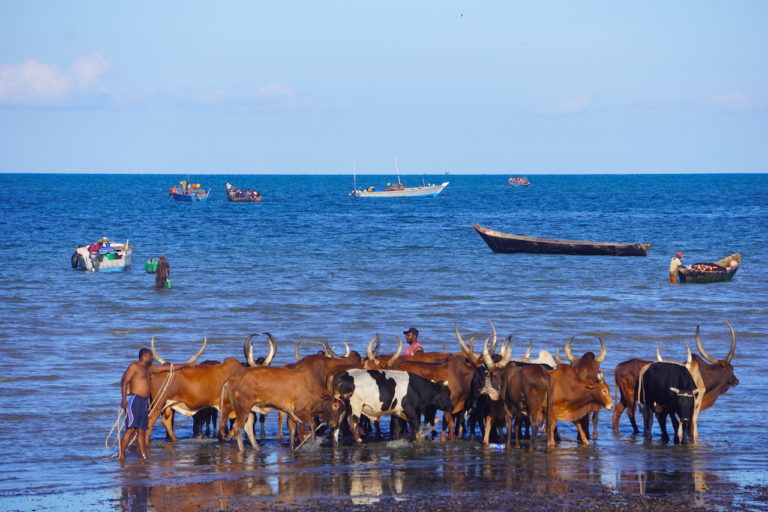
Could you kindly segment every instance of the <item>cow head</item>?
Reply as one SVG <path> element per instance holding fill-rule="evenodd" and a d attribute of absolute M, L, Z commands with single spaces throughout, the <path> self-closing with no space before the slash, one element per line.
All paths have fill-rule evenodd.
<path fill-rule="evenodd" d="M 691 437 L 691 428 L 695 407 L 695 402 L 700 392 L 698 389 L 694 388 L 682 390 L 676 387 L 669 387 L 668 399 L 672 409 L 676 411 L 680 421 L 680 426 L 677 434 L 683 443 L 687 443 L 687 438 Z"/>
<path fill-rule="evenodd" d="M 708 369 L 717 371 L 719 376 L 718 381 L 725 388 L 720 392 L 724 392 L 731 387 L 736 387 L 739 383 L 739 379 L 734 375 L 734 370 L 730 363 L 735 353 L 736 343 L 736 334 L 731 324 L 726 321 L 731 337 L 731 342 L 729 351 L 724 360 L 718 360 L 709 355 L 704 348 L 701 342 L 699 325 L 697 325 L 695 337 L 697 348 L 703 358 L 712 365 Z M 702 370 L 704 365 L 700 365 Z"/>
<path fill-rule="evenodd" d="M 449 412 L 453 410 L 453 404 L 451 400 L 451 393 L 446 380 L 441 382 L 432 382 L 434 392 L 433 399 L 433 405 L 440 410 Z"/>
<path fill-rule="evenodd" d="M 599 364 L 605 359 L 607 351 L 605 343 L 602 338 L 598 338 L 600 342 L 601 349 L 599 355 L 596 357 L 593 352 L 587 352 L 580 358 L 575 358 L 572 353 L 571 348 L 571 344 L 575 337 L 571 337 L 565 345 L 565 355 L 580 379 L 590 382 L 595 383 L 604 381 L 604 377 Z"/>
<path fill-rule="evenodd" d="M 584 386 L 591 391 L 594 400 L 602 405 L 605 409 L 610 410 L 613 408 L 613 404 L 609 387 L 603 380 L 595 384 L 591 384 Z"/>
<path fill-rule="evenodd" d="M 474 398 L 478 398 L 482 395 L 487 395 L 490 400 L 494 401 L 498 400 L 500 395 L 498 379 L 492 379 L 493 376 L 484 363 L 480 363 L 476 368 L 471 385 L 471 393 Z"/>
<path fill-rule="evenodd" d="M 320 412 L 319 410 L 321 420 L 326 422 L 330 428 L 338 428 L 344 415 L 345 409 L 344 403 L 341 399 L 328 395 L 321 396 Z"/>

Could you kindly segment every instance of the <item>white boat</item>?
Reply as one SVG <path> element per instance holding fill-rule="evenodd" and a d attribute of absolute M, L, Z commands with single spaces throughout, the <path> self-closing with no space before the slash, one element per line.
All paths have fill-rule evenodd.
<path fill-rule="evenodd" d="M 97 272 L 106 272 L 125 271 L 130 267 L 131 263 L 133 245 L 129 245 L 127 240 L 126 243 L 111 243 L 108 252 L 104 252 L 100 254 L 97 264 L 94 267 L 94 262 L 90 256 L 87 245 L 76 248 L 71 258 L 71 264 L 73 268 L 80 271 Z"/>
<path fill-rule="evenodd" d="M 400 183 L 392 184 L 383 189 L 378 189 L 374 187 L 369 187 L 365 189 L 360 189 L 356 188 L 349 194 L 354 197 L 431 197 L 438 196 L 450 182 L 444 182 L 439 185 L 430 184 L 418 187 L 407 187 Z"/>

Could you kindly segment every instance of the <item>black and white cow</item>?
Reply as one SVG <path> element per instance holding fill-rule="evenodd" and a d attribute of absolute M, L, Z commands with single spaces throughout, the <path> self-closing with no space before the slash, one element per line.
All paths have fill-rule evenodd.
<path fill-rule="evenodd" d="M 434 382 L 406 371 L 386 370 L 371 370 L 358 369 L 342 371 L 335 376 L 333 382 L 334 396 L 344 399 L 348 405 L 350 428 L 357 444 L 363 443 L 357 427 L 362 414 L 374 420 L 384 415 L 393 415 L 407 421 L 411 427 L 410 439 L 415 440 L 419 432 L 420 418 L 425 410 L 432 408 L 450 412 L 453 408 L 450 397 L 450 391 L 445 382 Z"/>
<path fill-rule="evenodd" d="M 666 417 L 670 416 L 674 430 L 674 443 L 681 442 L 686 443 L 691 434 L 691 423 L 694 415 L 695 401 L 699 391 L 689 370 L 682 364 L 667 362 L 657 362 L 649 365 L 641 375 L 639 386 L 640 401 L 644 406 L 644 439 L 651 439 L 652 416 L 654 412 L 662 432 L 662 440 L 667 443 L 669 439 L 666 428 Z"/>

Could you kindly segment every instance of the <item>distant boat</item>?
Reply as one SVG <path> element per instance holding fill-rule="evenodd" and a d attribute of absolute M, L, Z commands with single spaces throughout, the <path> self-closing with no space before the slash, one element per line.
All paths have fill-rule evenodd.
<path fill-rule="evenodd" d="M 534 253 L 584 255 L 644 256 L 646 256 L 652 244 L 636 243 L 617 243 L 538 238 L 505 233 L 485 228 L 475 224 L 471 225 L 494 252 L 507 253 Z"/>
<path fill-rule="evenodd" d="M 250 190 L 238 189 L 231 184 L 227 182 L 225 187 L 228 201 L 233 202 L 262 202 L 262 195 L 260 191 L 254 190 Z"/>
<path fill-rule="evenodd" d="M 99 251 L 99 257 L 95 266 L 93 261 L 90 256 L 87 246 L 77 247 L 71 257 L 71 266 L 75 269 L 80 271 L 97 272 L 106 272 L 127 271 L 131 264 L 133 245 L 129 245 L 127 240 L 124 244 L 118 243 L 110 243 L 108 239 L 101 239 L 106 241 L 106 246 Z"/>
<path fill-rule="evenodd" d="M 180 181 L 178 185 L 170 187 L 169 194 L 173 200 L 184 202 L 203 202 L 207 200 L 210 192 L 210 188 L 207 192 L 202 189 L 200 184 L 189 183 L 187 179 L 186 181 Z"/>
<path fill-rule="evenodd" d="M 516 176 L 514 177 L 510 177 L 507 181 L 509 185 L 513 187 L 524 186 L 528 186 L 530 185 L 530 181 L 526 178 L 524 177 Z"/>
<path fill-rule="evenodd" d="M 439 185 L 430 184 L 418 187 L 407 187 L 401 183 L 391 184 L 384 189 L 380 189 L 373 187 L 369 187 L 365 189 L 361 189 L 355 188 L 350 194 L 350 196 L 357 197 L 431 197 L 438 196 L 450 182 L 444 182 Z"/>
<path fill-rule="evenodd" d="M 686 268 L 678 267 L 678 280 L 682 283 L 708 283 L 715 282 L 730 281 L 737 271 L 740 265 L 741 258 L 739 253 L 735 253 L 713 263 L 695 263 Z"/>

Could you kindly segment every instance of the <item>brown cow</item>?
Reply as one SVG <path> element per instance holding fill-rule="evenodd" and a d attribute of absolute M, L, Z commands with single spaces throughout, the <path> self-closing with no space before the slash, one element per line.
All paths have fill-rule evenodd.
<path fill-rule="evenodd" d="M 172 421 L 174 411 L 190 416 L 207 407 L 220 408 L 219 402 L 223 383 L 231 376 L 243 370 L 243 363 L 232 357 L 224 359 L 223 363 L 185 368 L 163 377 L 152 379 L 152 397 L 153 407 L 148 421 L 147 438 L 148 442 L 154 423 L 162 413 L 165 428 L 171 441 L 176 441 Z M 258 366 L 253 359 L 251 339 L 253 334 L 246 338 L 244 345 L 244 352 L 249 365 Z M 268 367 L 276 351 L 276 345 L 271 335 L 267 337 L 271 349 L 263 364 Z M 160 363 L 164 362 L 156 352 L 153 338 L 151 347 L 154 356 Z"/>
<path fill-rule="evenodd" d="M 736 334 L 731 324 L 726 321 L 731 335 L 731 342 L 729 352 L 724 360 L 718 360 L 712 357 L 705 351 L 700 339 L 700 330 L 697 324 L 695 337 L 697 348 L 702 357 L 696 354 L 692 354 L 692 360 L 696 362 L 706 389 L 700 411 L 707 409 L 713 405 L 718 397 L 739 384 L 738 380 L 730 363 L 735 353 L 736 343 Z M 639 375 L 642 368 L 654 361 L 639 359 L 631 359 L 618 364 L 614 372 L 616 383 L 620 393 L 620 400 L 613 414 L 612 421 L 613 432 L 617 432 L 622 411 L 626 410 L 635 434 L 639 433 L 635 418 L 636 393 Z"/>
<path fill-rule="evenodd" d="M 311 424 L 310 434 L 314 440 L 316 430 L 315 417 L 327 422 L 331 428 L 336 428 L 344 411 L 343 402 L 329 393 L 323 380 L 318 379 L 312 366 L 305 366 L 294 369 L 262 366 L 247 369 L 229 378 L 222 387 L 220 400 L 222 411 L 220 426 L 220 433 L 224 437 L 226 426 L 226 419 L 231 412 L 235 412 L 235 423 L 226 438 L 236 436 L 239 450 L 244 450 L 241 432 L 246 426 L 246 433 L 253 448 L 258 449 L 251 425 L 252 419 L 251 411 L 263 413 L 275 408 L 289 416 L 290 445 L 293 450 L 295 446 L 295 433 L 297 424 Z"/>

